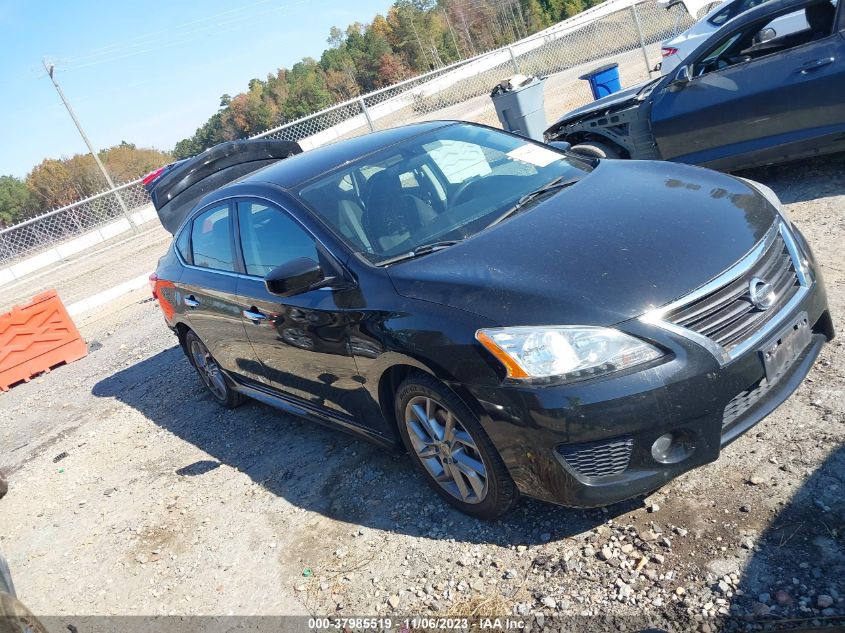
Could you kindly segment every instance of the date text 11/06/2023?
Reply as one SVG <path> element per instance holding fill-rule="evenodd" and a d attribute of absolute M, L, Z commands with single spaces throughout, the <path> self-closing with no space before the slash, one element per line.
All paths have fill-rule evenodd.
<path fill-rule="evenodd" d="M 308 624 L 311 631 L 326 630 L 369 629 L 387 631 L 393 630 L 395 625 L 397 633 L 409 633 L 416 630 L 452 630 L 465 631 L 469 629 L 470 623 L 468 618 L 454 617 L 439 618 L 435 617 L 414 617 L 395 620 L 388 618 L 310 618 Z M 504 617 L 480 618 L 477 623 L 478 628 L 484 630 L 519 630 L 524 628 L 526 624 L 524 620 Z"/>

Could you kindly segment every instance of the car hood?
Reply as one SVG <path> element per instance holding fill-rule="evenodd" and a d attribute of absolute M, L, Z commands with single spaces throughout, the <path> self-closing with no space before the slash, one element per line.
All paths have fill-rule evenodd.
<path fill-rule="evenodd" d="M 736 263 L 763 237 L 776 219 L 777 212 L 755 189 L 733 177 L 700 168 L 669 163 L 605 160 L 581 181 L 513 217 L 450 248 L 388 267 L 388 273 L 399 295 L 437 303 L 478 314 L 502 325 L 558 324 L 613 325 L 684 296 Z"/>
<path fill-rule="evenodd" d="M 562 126 L 572 122 L 586 115 L 590 115 L 600 113 L 634 101 L 637 96 L 642 89 L 650 81 L 646 81 L 591 102 L 579 108 L 573 110 L 564 115 L 546 130 L 546 135 L 551 135 L 558 131 Z"/>

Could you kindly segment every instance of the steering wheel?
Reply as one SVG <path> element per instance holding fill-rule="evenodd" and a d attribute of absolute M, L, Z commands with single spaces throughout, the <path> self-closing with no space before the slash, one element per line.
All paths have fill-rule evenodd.
<path fill-rule="evenodd" d="M 477 177 L 473 177 L 464 181 L 464 182 L 459 185 L 452 195 L 452 200 L 449 206 L 453 206 L 462 203 L 461 198 L 470 186 L 478 181 Z"/>

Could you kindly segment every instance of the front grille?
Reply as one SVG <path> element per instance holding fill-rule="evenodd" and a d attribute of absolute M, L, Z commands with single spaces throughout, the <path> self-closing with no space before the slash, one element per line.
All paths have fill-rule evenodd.
<path fill-rule="evenodd" d="M 769 382 L 765 377 L 761 381 L 754 386 L 740 393 L 731 400 L 726 407 L 723 416 L 722 427 L 723 429 L 739 418 L 755 404 L 762 399 L 774 384 L 774 382 Z"/>
<path fill-rule="evenodd" d="M 737 394 L 727 405 L 724 411 L 722 425 L 723 430 L 743 415 L 765 396 L 793 367 L 795 360 L 783 366 L 777 374 L 770 378 L 764 377 L 752 386 Z"/>
<path fill-rule="evenodd" d="M 621 437 L 606 441 L 580 444 L 569 444 L 559 446 L 557 450 L 573 471 L 584 477 L 600 477 L 620 474 L 627 468 L 633 447 L 633 439 L 629 437 Z"/>
<path fill-rule="evenodd" d="M 750 338 L 792 298 L 800 286 L 794 264 L 781 234 L 777 233 L 772 243 L 748 271 L 738 278 L 691 303 L 671 311 L 663 318 L 674 324 L 694 331 L 711 339 L 728 351 Z M 776 297 L 774 304 L 763 311 L 751 303 L 749 284 L 755 276 L 771 284 Z"/>

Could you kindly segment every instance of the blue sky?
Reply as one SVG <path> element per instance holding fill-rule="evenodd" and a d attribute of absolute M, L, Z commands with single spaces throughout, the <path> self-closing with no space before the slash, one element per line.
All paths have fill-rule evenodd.
<path fill-rule="evenodd" d="M 385 13 L 391 0 L 219 0 L 159 2 L 133 2 L 101 0 L 0 0 L 0 175 L 25 176 L 42 158 L 68 156 L 87 150 L 40 63 L 45 56 L 55 60 L 58 80 L 96 148 L 127 142 L 169 150 L 180 139 L 192 134 L 218 107 L 220 94 L 244 92 L 250 78 L 262 78 L 282 65 L 289 67 L 304 56 L 318 57 L 325 47 L 330 27 L 370 21 L 376 13 Z"/>

